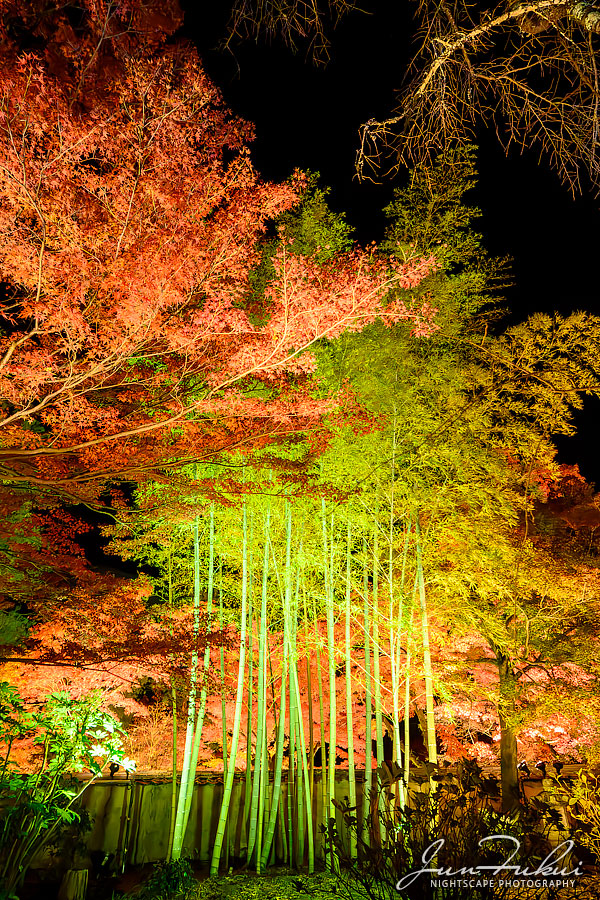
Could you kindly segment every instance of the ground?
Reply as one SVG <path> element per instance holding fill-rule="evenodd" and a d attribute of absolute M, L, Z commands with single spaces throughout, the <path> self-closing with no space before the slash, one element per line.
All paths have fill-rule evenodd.
<path fill-rule="evenodd" d="M 291 897 L 297 900 L 317 900 L 339 896 L 337 879 L 327 873 L 318 873 L 312 876 L 282 873 L 260 876 L 250 873 L 242 873 L 216 879 L 208 879 L 200 883 L 197 900 L 251 900 L 286 900 Z"/>

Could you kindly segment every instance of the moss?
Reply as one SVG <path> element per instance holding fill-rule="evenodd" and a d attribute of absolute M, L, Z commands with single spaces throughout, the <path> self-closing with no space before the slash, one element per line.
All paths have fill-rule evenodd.
<path fill-rule="evenodd" d="M 287 900 L 292 897 L 296 900 L 317 900 L 339 896 L 339 884 L 337 879 L 328 873 L 318 873 L 312 876 L 293 874 L 277 874 L 257 875 L 248 872 L 224 877 L 207 879 L 199 884 L 196 900 L 244 900 Z"/>

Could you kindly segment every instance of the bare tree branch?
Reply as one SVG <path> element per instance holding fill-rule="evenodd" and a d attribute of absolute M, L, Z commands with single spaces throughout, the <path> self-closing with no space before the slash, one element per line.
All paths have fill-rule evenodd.
<path fill-rule="evenodd" d="M 361 127 L 356 162 L 358 178 L 375 179 L 382 171 L 382 163 L 392 148 L 396 164 L 425 164 L 452 145 L 472 142 L 479 122 L 493 127 L 506 150 L 513 144 L 522 149 L 537 146 L 573 191 L 579 189 L 583 171 L 595 186 L 600 188 L 600 167 L 598 157 L 598 110 L 600 97 L 597 67 L 597 36 L 600 32 L 600 7 L 592 3 L 557 0 L 536 0 L 524 3 L 506 3 L 494 9 L 478 4 L 475 8 L 461 0 L 437 3 L 421 2 L 417 11 L 422 23 L 418 38 L 419 48 L 412 65 L 414 77 L 402 93 L 397 111 L 387 119 L 367 122 Z"/>
<path fill-rule="evenodd" d="M 229 49 L 235 40 L 263 37 L 269 40 L 279 38 L 295 52 L 300 42 L 307 46 L 308 53 L 316 64 L 323 64 L 329 61 L 330 40 L 327 34 L 331 23 L 334 27 L 348 12 L 357 9 L 354 3 L 343 0 L 327 0 L 325 4 L 312 0 L 235 0 L 228 25 L 228 35 L 223 45 Z"/>

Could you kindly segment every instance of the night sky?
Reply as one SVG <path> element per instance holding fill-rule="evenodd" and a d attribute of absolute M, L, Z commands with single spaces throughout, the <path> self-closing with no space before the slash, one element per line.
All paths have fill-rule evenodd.
<path fill-rule="evenodd" d="M 402 183 L 402 175 L 379 185 L 360 183 L 353 176 L 359 126 L 368 119 L 388 116 L 394 107 L 394 90 L 400 87 L 410 55 L 412 25 L 403 3 L 373 2 L 362 4 L 371 14 L 351 13 L 332 34 L 331 62 L 325 67 L 312 66 L 303 47 L 296 55 L 277 42 L 271 45 L 249 41 L 234 46 L 233 52 L 218 49 L 226 30 L 229 4 L 217 4 L 211 13 L 187 0 L 183 33 L 195 43 L 208 73 L 222 91 L 229 108 L 257 126 L 251 157 L 264 178 L 278 181 L 287 178 L 295 167 L 320 172 L 322 184 L 331 187 L 329 200 L 333 210 L 345 212 L 360 243 L 380 239 L 386 221 L 381 210 L 391 199 L 394 186 Z M 469 198 L 484 214 L 478 225 L 492 254 L 512 256 L 514 284 L 505 294 L 511 312 L 508 323 L 521 321 L 534 311 L 565 313 L 581 309 L 600 314 L 600 282 L 597 276 L 600 217 L 599 204 L 590 194 L 573 199 L 556 174 L 534 153 L 506 158 L 492 134 L 480 136 L 480 185 Z M 600 416 L 600 401 L 591 400 L 577 419 L 578 437 L 559 441 L 560 461 L 577 462 L 586 477 L 600 485 L 600 460 L 596 451 Z"/>

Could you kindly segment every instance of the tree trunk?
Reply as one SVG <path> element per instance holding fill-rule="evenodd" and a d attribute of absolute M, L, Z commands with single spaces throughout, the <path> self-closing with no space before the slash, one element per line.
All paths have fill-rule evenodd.
<path fill-rule="evenodd" d="M 498 709 L 501 734 L 500 748 L 501 762 L 501 782 L 502 812 L 509 813 L 519 805 L 519 794 L 516 735 L 514 727 L 508 724 L 506 713 L 507 706 L 513 702 L 515 685 L 509 657 L 496 649 L 500 687 L 500 701 Z"/>

